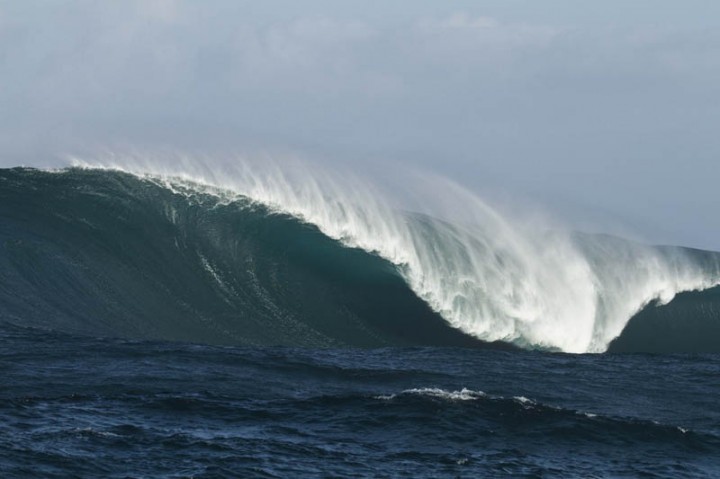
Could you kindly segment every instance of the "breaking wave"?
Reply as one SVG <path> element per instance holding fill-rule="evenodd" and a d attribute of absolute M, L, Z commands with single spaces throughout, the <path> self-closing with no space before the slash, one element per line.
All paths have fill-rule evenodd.
<path fill-rule="evenodd" d="M 677 247 L 654 247 L 606 236 L 582 235 L 523 221 L 512 221 L 472 194 L 442 179 L 432 186 L 443 192 L 420 199 L 464 210 L 461 220 L 443 220 L 434 215 L 404 212 L 376 188 L 358 180 L 300 167 L 254 167 L 244 164 L 224 172 L 161 170 L 143 165 L 123 165 L 124 171 L 83 167 L 50 172 L 30 169 L 0 170 L 0 318 L 16 323 L 88 333 L 230 344 L 312 346 L 479 345 L 481 341 L 576 353 L 606 351 L 636 313 L 669 303 L 679 292 L 705 290 L 720 283 L 720 255 Z"/>

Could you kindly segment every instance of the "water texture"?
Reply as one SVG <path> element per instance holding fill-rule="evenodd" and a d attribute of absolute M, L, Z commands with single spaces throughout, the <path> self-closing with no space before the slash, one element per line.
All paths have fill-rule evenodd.
<path fill-rule="evenodd" d="M 716 355 L 574 355 L 456 348 L 314 349 L 225 347 L 89 338 L 5 326 L 0 337 L 0 363 L 4 386 L 0 394 L 0 472 L 5 477 L 525 477 L 529 478 L 716 477 L 720 471 L 720 415 L 718 409 L 720 358 Z"/>

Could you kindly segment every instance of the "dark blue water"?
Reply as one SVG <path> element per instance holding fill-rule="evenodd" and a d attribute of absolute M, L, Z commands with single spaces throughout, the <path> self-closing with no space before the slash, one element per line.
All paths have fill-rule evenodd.
<path fill-rule="evenodd" d="M 226 347 L 89 338 L 4 325 L 0 334 L 0 475 L 6 477 L 593 477 L 718 477 L 720 473 L 720 355 L 573 355 L 452 348 L 308 349 Z"/>

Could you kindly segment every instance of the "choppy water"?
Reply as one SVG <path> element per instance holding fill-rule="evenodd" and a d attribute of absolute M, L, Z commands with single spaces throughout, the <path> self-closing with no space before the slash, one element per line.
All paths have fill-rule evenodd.
<path fill-rule="evenodd" d="M 319 349 L 223 347 L 89 338 L 15 327 L 3 327 L 0 337 L 0 429 L 0 474 L 4 477 L 536 477 L 717 477 L 720 473 L 720 355 L 645 355 L 641 354 L 575 355 L 453 348 Z"/>

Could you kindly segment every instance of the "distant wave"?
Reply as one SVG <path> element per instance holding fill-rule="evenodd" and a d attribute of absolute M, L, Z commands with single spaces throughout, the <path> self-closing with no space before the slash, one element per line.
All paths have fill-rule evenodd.
<path fill-rule="evenodd" d="M 675 247 L 653 247 L 609 237 L 572 234 L 514 223 L 468 193 L 459 190 L 454 192 L 474 214 L 473 221 L 453 222 L 391 208 L 369 187 L 313 172 L 291 173 L 278 169 L 238 169 L 232 176 L 211 178 L 129 168 L 134 174 L 113 170 L 74 168 L 52 172 L 29 169 L 0 169 L 0 319 L 20 324 L 91 334 L 181 340 L 226 344 L 316 346 L 477 345 L 498 341 L 523 347 L 572 352 L 603 352 L 621 333 L 630 319 L 648 305 L 669 303 L 678 292 L 708 289 L 720 282 L 720 255 Z"/>

